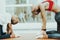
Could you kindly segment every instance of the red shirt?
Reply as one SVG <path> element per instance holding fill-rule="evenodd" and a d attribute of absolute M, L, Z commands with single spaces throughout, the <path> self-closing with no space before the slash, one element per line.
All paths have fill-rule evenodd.
<path fill-rule="evenodd" d="M 49 7 L 48 10 L 51 11 L 54 4 L 54 2 L 52 1 L 45 1 L 41 3 L 43 3 L 48 2 L 49 3 Z"/>

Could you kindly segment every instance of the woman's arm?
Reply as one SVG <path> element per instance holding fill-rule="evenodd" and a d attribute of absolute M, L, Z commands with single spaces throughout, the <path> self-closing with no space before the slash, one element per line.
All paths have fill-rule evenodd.
<path fill-rule="evenodd" d="M 41 12 L 42 24 L 42 28 L 43 34 L 43 38 L 48 38 L 48 35 L 46 33 L 46 20 L 45 13 L 45 9 L 44 5 L 41 4 L 40 6 Z"/>
<path fill-rule="evenodd" d="M 41 18 L 42 18 L 42 29 L 46 29 L 46 17 L 45 17 L 45 7 L 41 4 L 32 8 L 32 13 L 33 15 L 38 15 L 39 14 L 39 12 L 41 12 Z M 40 9 L 39 8 L 40 8 Z M 40 11 L 39 11 L 40 10 Z"/>
<path fill-rule="evenodd" d="M 46 21 L 45 12 L 45 8 L 42 4 L 40 5 L 39 6 L 41 10 L 41 14 L 42 22 L 42 29 L 45 30 L 46 28 Z"/>

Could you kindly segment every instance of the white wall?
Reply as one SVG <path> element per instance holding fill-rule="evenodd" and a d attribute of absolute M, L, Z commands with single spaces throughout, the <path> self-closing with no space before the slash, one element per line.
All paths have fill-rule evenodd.
<path fill-rule="evenodd" d="M 57 3 L 60 7 L 60 0 L 57 0 Z"/>
<path fill-rule="evenodd" d="M 36 5 L 37 5 L 43 1 L 44 0 L 29 0 L 29 3 Z"/>
<path fill-rule="evenodd" d="M 0 0 L 0 13 L 5 13 L 5 0 Z"/>

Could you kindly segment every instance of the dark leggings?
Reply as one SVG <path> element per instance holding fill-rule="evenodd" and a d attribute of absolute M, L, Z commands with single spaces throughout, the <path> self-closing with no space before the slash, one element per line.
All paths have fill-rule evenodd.
<path fill-rule="evenodd" d="M 6 33 L 2 35 L 1 34 L 0 39 L 3 39 L 10 38 L 10 34 L 6 34 Z"/>
<path fill-rule="evenodd" d="M 8 34 L 4 33 L 2 28 L 4 27 L 1 25 L 0 26 L 0 39 L 10 38 L 10 34 Z"/>
<path fill-rule="evenodd" d="M 55 19 L 57 23 L 57 30 L 60 34 L 60 12 L 57 12 L 55 15 Z"/>

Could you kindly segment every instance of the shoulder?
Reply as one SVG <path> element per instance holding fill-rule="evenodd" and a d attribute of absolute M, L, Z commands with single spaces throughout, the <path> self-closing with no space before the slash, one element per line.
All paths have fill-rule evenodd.
<path fill-rule="evenodd" d="M 41 4 L 44 6 L 48 6 L 50 4 L 47 2 Z"/>
<path fill-rule="evenodd" d="M 11 27 L 12 25 L 13 24 L 9 23 L 8 22 L 7 27 Z"/>

